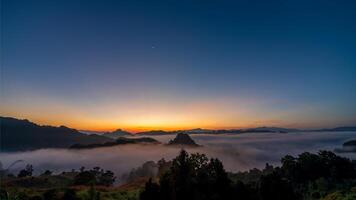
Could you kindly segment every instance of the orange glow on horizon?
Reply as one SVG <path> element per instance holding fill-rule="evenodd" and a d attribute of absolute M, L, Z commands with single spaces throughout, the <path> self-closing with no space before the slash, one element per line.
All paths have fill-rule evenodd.
<path fill-rule="evenodd" d="M 39 125 L 61 126 L 65 126 L 71 128 L 79 130 L 93 131 L 102 132 L 108 132 L 120 129 L 134 133 L 146 131 L 157 130 L 169 131 L 178 130 L 186 130 L 199 128 L 215 130 L 216 129 L 232 129 L 253 127 L 250 125 L 245 125 L 241 124 L 237 126 L 220 126 L 215 123 L 207 121 L 192 121 L 192 123 L 184 123 L 176 121 L 154 119 L 156 120 L 137 121 L 137 123 L 131 122 L 122 123 L 118 123 L 113 121 L 91 120 L 84 119 L 80 120 L 55 118 L 55 119 L 48 117 L 45 119 L 23 115 L 20 116 L 16 115 L 3 115 L 3 116 L 16 118 L 19 119 L 27 119 L 30 121 Z"/>
<path fill-rule="evenodd" d="M 62 125 L 79 130 L 101 131 L 112 131 L 118 129 L 122 129 L 133 133 L 152 130 L 163 130 L 167 131 L 176 130 L 183 130 L 199 128 L 208 129 L 228 129 L 249 128 L 263 126 L 277 126 L 289 128 L 312 128 L 325 127 L 325 124 L 333 125 L 337 123 L 334 118 L 320 120 L 319 111 L 317 106 L 303 107 L 296 112 L 282 111 L 275 111 L 271 112 L 266 104 L 274 104 L 275 102 L 260 101 L 255 99 L 239 99 L 224 97 L 213 99 L 203 99 L 187 101 L 169 100 L 140 99 L 122 102 L 117 102 L 111 99 L 89 104 L 66 102 L 55 99 L 45 99 L 38 96 L 30 96 L 22 103 L 10 101 L 0 105 L 0 115 L 22 119 L 27 119 L 40 125 L 47 125 L 58 126 Z M 304 113 L 308 113 L 307 118 Z"/>
<path fill-rule="evenodd" d="M 218 122 L 200 120 L 202 121 L 192 121 L 192 123 L 187 123 L 177 122 L 175 123 L 172 121 L 168 123 L 167 120 L 160 121 L 157 119 L 155 123 L 151 122 L 139 123 L 139 121 L 136 123 L 131 122 L 129 123 L 118 123 L 114 121 L 91 120 L 87 120 L 83 119 L 82 120 L 70 119 L 56 119 L 48 118 L 44 119 L 23 115 L 20 116 L 16 115 L 12 115 L 1 113 L 1 116 L 7 117 L 11 117 L 19 119 L 27 119 L 30 121 L 39 125 L 64 126 L 78 130 L 89 131 L 106 132 L 110 132 L 115 130 L 120 129 L 133 133 L 156 130 L 170 131 L 179 130 L 186 130 L 199 128 L 206 129 L 214 130 L 223 129 L 239 129 L 259 127 L 266 126 L 276 126 L 288 128 L 301 128 L 306 127 L 305 124 L 288 124 L 280 122 L 269 121 L 261 122 L 255 121 L 248 119 L 240 119 L 240 123 L 230 123 L 230 124 Z M 311 126 L 309 127 L 313 128 L 317 127 L 317 125 Z"/>

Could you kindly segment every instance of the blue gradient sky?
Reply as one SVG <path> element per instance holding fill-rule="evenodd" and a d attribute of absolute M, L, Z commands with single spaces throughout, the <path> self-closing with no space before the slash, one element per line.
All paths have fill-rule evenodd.
<path fill-rule="evenodd" d="M 232 128 L 267 125 L 305 128 L 339 126 L 356 124 L 356 1 L 158 1 L 34 1 L 2 0 L 1 47 L 1 115 L 30 119 L 38 123 L 58 125 L 62 124 L 82 129 L 106 130 L 120 128 L 135 130 L 158 128 L 166 129 L 202 127 L 213 128 Z"/>

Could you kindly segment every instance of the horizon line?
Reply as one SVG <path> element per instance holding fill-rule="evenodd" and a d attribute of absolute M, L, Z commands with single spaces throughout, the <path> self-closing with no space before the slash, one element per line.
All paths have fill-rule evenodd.
<path fill-rule="evenodd" d="M 69 128 L 74 129 L 80 132 L 95 132 L 99 133 L 112 132 L 120 129 L 124 131 L 128 132 L 132 134 L 136 134 L 141 132 L 158 131 L 172 132 L 175 131 L 187 131 L 199 129 L 206 130 L 211 130 L 215 131 L 220 130 L 240 130 L 260 128 L 273 128 L 294 129 L 304 131 L 314 130 L 327 129 L 345 127 L 356 127 L 356 124 L 343 125 L 319 127 L 313 128 L 300 128 L 288 126 L 263 125 L 250 126 L 240 127 L 236 126 L 236 127 L 232 126 L 224 127 L 197 127 L 193 126 L 190 128 L 184 128 L 174 127 L 170 128 L 158 127 L 145 127 L 129 128 L 125 127 L 117 128 L 99 129 L 95 130 L 96 129 L 87 129 L 77 128 L 73 126 L 71 126 L 60 124 L 54 124 L 48 123 L 46 124 L 38 122 L 38 121 L 27 118 L 22 118 L 10 116 L 6 116 L 0 115 L 0 117 L 5 118 L 10 118 L 20 120 L 26 120 L 40 126 L 48 126 L 59 127 L 63 126 Z"/>

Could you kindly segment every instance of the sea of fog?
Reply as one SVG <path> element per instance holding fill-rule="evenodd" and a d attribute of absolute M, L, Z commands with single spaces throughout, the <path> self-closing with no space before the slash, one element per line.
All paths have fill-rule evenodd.
<path fill-rule="evenodd" d="M 210 157 L 217 157 L 224 163 L 226 170 L 235 172 L 247 170 L 253 168 L 263 168 L 267 162 L 274 165 L 278 165 L 281 157 L 287 154 L 293 155 L 297 155 L 305 151 L 314 152 L 321 150 L 333 150 L 341 147 L 343 142 L 352 139 L 356 139 L 356 132 L 301 132 L 297 133 L 257 133 L 235 134 L 213 135 L 201 134 L 203 135 L 191 135 L 194 140 L 204 147 L 186 149 L 187 151 L 203 153 Z M 162 158 L 168 160 L 173 158 L 179 153 L 180 149 L 163 145 L 120 145 L 118 146 L 85 150 L 51 149 L 44 149 L 26 152 L 6 153 L 0 153 L 0 161 L 4 170 L 14 162 L 18 160 L 23 160 L 12 167 L 14 174 L 26 164 L 33 164 L 36 173 L 40 173 L 47 169 L 59 173 L 63 171 L 69 171 L 73 169 L 78 169 L 82 166 L 90 168 L 97 166 L 114 171 L 117 177 L 129 172 L 132 168 L 137 168 L 147 161 L 157 161 Z M 164 136 L 151 136 L 164 143 L 176 136 L 174 135 L 168 135 Z M 344 153 L 340 155 L 354 159 L 356 159 L 356 153 Z"/>

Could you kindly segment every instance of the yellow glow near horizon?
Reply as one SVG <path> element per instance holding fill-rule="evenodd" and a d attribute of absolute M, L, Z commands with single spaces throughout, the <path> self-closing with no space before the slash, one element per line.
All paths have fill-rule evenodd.
<path fill-rule="evenodd" d="M 151 104 L 150 106 L 137 104 L 125 109 L 114 105 L 103 107 L 99 109 L 84 110 L 60 104 L 48 104 L 42 103 L 41 105 L 33 107 L 24 107 L 20 106 L 16 109 L 8 107 L 2 107 L 1 111 L 1 115 L 30 120 L 41 125 L 52 125 L 56 126 L 63 125 L 81 130 L 106 131 L 111 131 L 119 128 L 134 132 L 153 130 L 175 130 L 180 129 L 203 128 L 239 127 L 244 125 L 245 120 L 241 116 L 229 114 L 222 105 L 224 104 L 216 105 L 202 102 L 198 103 L 188 104 L 183 106 L 177 105 L 172 108 L 166 105 L 159 105 Z"/>
<path fill-rule="evenodd" d="M 118 129 L 118 128 L 135 133 L 137 132 L 153 130 L 164 130 L 168 131 L 173 130 L 180 130 L 197 128 L 218 129 L 222 129 L 245 128 L 268 125 L 269 126 L 282 126 L 299 128 L 298 124 L 295 126 L 272 121 L 259 122 L 253 119 L 245 118 L 235 118 L 236 121 L 226 120 L 224 123 L 220 120 L 201 119 L 189 120 L 166 120 L 170 118 L 155 118 L 149 117 L 145 119 L 134 121 L 127 119 L 117 120 L 98 120 L 87 118 L 65 117 L 57 115 L 55 116 L 49 116 L 45 117 L 36 115 L 26 114 L 21 114 L 23 115 L 6 113 L 2 112 L 2 116 L 12 117 L 22 119 L 27 119 L 39 125 L 47 125 L 58 126 L 62 125 L 79 130 L 104 131 L 112 131 Z"/>
<path fill-rule="evenodd" d="M 111 131 L 120 128 L 128 131 L 135 132 L 151 130 L 176 130 L 198 128 L 220 129 L 243 128 L 262 126 L 281 126 L 298 128 L 299 127 L 313 127 L 331 122 L 336 123 L 335 119 L 319 120 L 318 116 L 309 114 L 305 118 L 305 113 L 313 113 L 318 107 L 312 106 L 308 110 L 302 109 L 298 112 L 275 111 L 271 112 L 266 105 L 266 100 L 260 102 L 253 99 L 237 99 L 221 98 L 205 100 L 186 101 L 170 100 L 163 100 L 157 101 L 153 99 L 149 99 L 133 100 L 122 102 L 106 99 L 100 102 L 80 103 L 67 102 L 55 99 L 47 99 L 37 96 L 28 96 L 28 99 L 21 99 L 21 102 L 3 102 L 0 106 L 0 115 L 24 119 L 43 125 L 50 125 L 57 126 L 62 125 L 81 130 L 106 131 Z"/>

